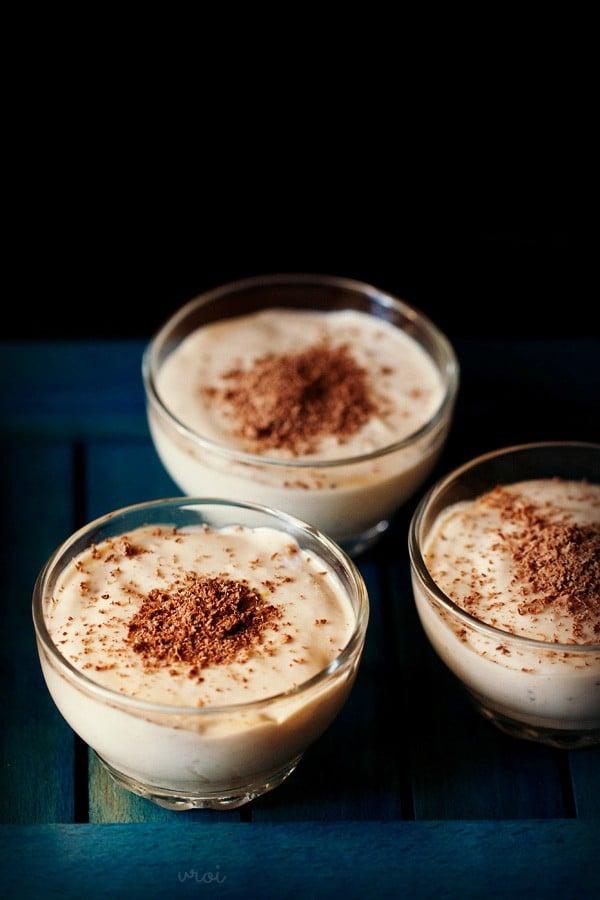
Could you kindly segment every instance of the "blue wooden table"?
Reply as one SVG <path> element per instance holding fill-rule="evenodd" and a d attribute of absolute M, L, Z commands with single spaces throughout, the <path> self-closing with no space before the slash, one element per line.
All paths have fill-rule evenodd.
<path fill-rule="evenodd" d="M 358 561 L 370 593 L 372 609 L 364 659 L 353 694 L 338 721 L 306 754 L 296 772 L 281 787 L 239 810 L 170 812 L 117 788 L 60 717 L 49 697 L 39 669 L 30 611 L 33 582 L 47 557 L 75 528 L 108 511 L 137 501 L 179 494 L 154 453 L 146 423 L 140 369 L 143 342 L 0 342 L 1 644 L 0 890 L 5 897 L 353 897 L 598 897 L 600 893 L 600 747 L 568 752 L 510 739 L 478 716 L 429 648 L 413 609 L 406 548 L 407 524 L 418 498 L 408 503 L 381 544 Z M 432 479 L 477 453 L 514 443 L 550 439 L 599 440 L 600 340 L 590 337 L 570 340 L 454 341 L 462 366 L 461 392 L 451 437 Z"/>

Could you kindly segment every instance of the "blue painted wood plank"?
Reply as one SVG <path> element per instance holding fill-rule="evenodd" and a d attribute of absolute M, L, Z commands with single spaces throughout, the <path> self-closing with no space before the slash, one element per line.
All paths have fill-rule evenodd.
<path fill-rule="evenodd" d="M 474 339 L 457 342 L 457 351 L 461 365 L 461 386 L 446 456 L 453 466 L 486 451 L 513 444 L 549 440 L 573 440 L 600 441 L 600 340 L 597 335 L 585 338 L 564 340 L 525 340 L 501 341 L 490 339 Z"/>
<path fill-rule="evenodd" d="M 84 463 L 85 497 L 85 511 L 88 521 L 118 508 L 150 500 L 181 496 L 181 491 L 166 472 L 149 438 L 145 439 L 132 438 L 113 440 L 91 440 L 86 442 Z"/>
<path fill-rule="evenodd" d="M 5 434 L 23 436 L 69 437 L 75 439 L 120 435 L 147 436 L 141 364 L 144 343 L 139 341 L 105 342 L 21 342 L 0 342 L 0 427 Z"/>
<path fill-rule="evenodd" d="M 0 862 L 5 896 L 49 900 L 78 900 L 85 897 L 149 899 L 195 896 L 284 898 L 311 897 L 356 900 L 367 898 L 418 898 L 422 900 L 492 900 L 576 897 L 580 900 L 596 900 L 598 893 L 598 828 L 590 823 L 549 820 L 544 821 L 460 822 L 357 822 L 265 824 L 194 823 L 178 825 L 21 827 L 0 831 Z"/>
<path fill-rule="evenodd" d="M 54 706 L 44 683 L 36 648 L 31 613 L 32 590 L 38 573 L 51 553 L 71 532 L 73 523 L 72 450 L 66 445 L 3 443 L 2 448 L 2 471 L 0 479 L 0 499 L 3 525 L 0 543 L 0 565 L 2 584 L 0 639 L 2 668 L 0 683 L 0 705 L 2 709 L 2 738 L 0 746 L 0 821 L 24 823 L 68 822 L 73 820 L 75 799 L 73 783 L 74 745 L 72 733 Z"/>

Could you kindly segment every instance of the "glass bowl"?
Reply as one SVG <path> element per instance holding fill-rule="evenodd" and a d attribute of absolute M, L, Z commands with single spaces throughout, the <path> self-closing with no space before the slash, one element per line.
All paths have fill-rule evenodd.
<path fill-rule="evenodd" d="M 262 503 L 288 512 L 316 526 L 354 557 L 370 546 L 385 532 L 395 511 L 417 490 L 432 470 L 445 443 L 452 420 L 459 381 L 459 366 L 453 348 L 444 334 L 424 314 L 386 292 L 357 281 L 322 275 L 295 274 L 255 277 L 223 285 L 200 296 L 183 306 L 161 327 L 146 347 L 142 365 L 149 429 L 159 457 L 177 486 L 186 494 L 220 496 L 230 499 Z M 379 433 L 358 444 L 346 439 L 323 453 L 281 454 L 236 443 L 222 430 L 214 433 L 194 417 L 199 409 L 201 395 L 208 396 L 214 385 L 200 367 L 165 388 L 165 372 L 190 337 L 208 326 L 225 326 L 231 318 L 270 311 L 337 313 L 339 318 L 360 313 L 381 331 L 393 329 L 395 341 L 404 340 L 386 373 L 375 344 L 368 352 L 372 394 L 382 389 L 392 367 L 403 377 L 405 343 L 410 342 L 434 388 L 425 387 L 414 427 L 406 427 L 402 435 L 378 421 Z M 303 327 L 295 324 L 298 334 L 267 338 L 262 353 L 279 354 L 307 346 Z M 239 342 L 235 351 L 227 332 L 217 331 L 210 350 L 219 347 L 223 357 L 222 370 L 239 366 Z M 385 403 L 406 404 L 420 389 L 420 372 L 407 387 L 389 388 Z M 349 342 L 352 355 L 366 342 L 364 325 L 354 325 Z M 197 365 L 202 353 L 188 353 Z"/>
<path fill-rule="evenodd" d="M 213 499 L 177 498 L 137 504 L 101 517 L 76 532 L 55 551 L 39 574 L 33 592 L 32 611 L 40 663 L 49 692 L 68 725 L 93 749 L 116 783 L 169 809 L 237 807 L 280 785 L 296 768 L 306 748 L 330 726 L 349 696 L 362 655 L 370 606 L 364 581 L 351 559 L 330 539 L 290 515 L 261 506 Z M 182 604 L 199 595 L 173 590 L 184 564 L 196 574 L 216 568 L 220 580 L 247 585 L 265 595 L 270 606 L 283 602 L 284 616 L 269 638 L 264 637 L 244 656 L 244 646 L 233 661 L 226 658 L 227 641 L 241 641 L 242 627 L 229 609 L 209 625 L 182 610 Z M 142 624 L 134 616 L 151 600 L 155 605 Z M 225 564 L 208 540 L 208 532 L 216 533 Z M 247 701 L 244 689 L 262 679 Z M 209 645 L 200 644 L 207 632 L 212 635 Z M 216 656 L 207 661 L 207 645 Z"/>
<path fill-rule="evenodd" d="M 503 448 L 476 458 L 445 476 L 428 491 L 417 506 L 410 525 L 408 541 L 414 598 L 421 623 L 435 652 L 466 689 L 479 712 L 508 734 L 562 748 L 576 748 L 600 742 L 600 703 L 599 582 L 589 591 L 590 581 L 600 565 L 599 549 L 600 509 L 600 445 L 577 442 L 543 442 Z M 571 527 L 539 500 L 516 503 L 504 492 L 508 485 L 540 479 L 555 485 L 561 480 L 580 482 L 578 503 L 587 509 L 581 522 L 592 522 L 585 543 L 576 541 L 580 528 L 566 532 Z M 449 507 L 468 504 L 491 490 L 495 499 L 470 511 L 472 528 L 485 524 L 487 538 L 471 530 L 458 539 L 465 520 L 456 511 L 448 517 Z M 587 583 L 587 608 L 569 601 L 579 587 L 579 580 Z M 570 632 L 574 615 L 589 625 L 587 634 L 577 639 Z M 572 539 L 580 546 L 574 557 Z M 508 565 L 506 577 L 500 574 L 503 565 Z M 443 528 L 438 524 L 442 515 L 446 517 Z M 454 556 L 455 540 L 460 549 Z"/>

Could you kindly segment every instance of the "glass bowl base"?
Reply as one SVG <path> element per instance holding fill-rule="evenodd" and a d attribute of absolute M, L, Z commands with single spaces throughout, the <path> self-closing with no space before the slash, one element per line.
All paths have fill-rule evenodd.
<path fill-rule="evenodd" d="M 559 749 L 574 749 L 588 747 L 600 744 L 600 729 L 579 730 L 559 729 L 540 726 L 512 719 L 484 705 L 477 699 L 471 695 L 471 701 L 479 713 L 504 733 L 512 737 L 540 743 Z"/>
<path fill-rule="evenodd" d="M 195 809 L 209 809 L 220 810 L 237 808 L 276 788 L 293 773 L 302 757 L 302 753 L 281 769 L 242 786 L 237 785 L 229 790 L 223 787 L 213 791 L 206 789 L 185 793 L 141 782 L 118 771 L 96 753 L 98 759 L 117 785 L 168 810 L 181 811 Z"/>

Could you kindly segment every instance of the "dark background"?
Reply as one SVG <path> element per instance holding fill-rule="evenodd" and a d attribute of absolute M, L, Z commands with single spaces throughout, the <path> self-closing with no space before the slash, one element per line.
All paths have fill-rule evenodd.
<path fill-rule="evenodd" d="M 535 227 L 501 230 L 447 223 L 438 229 L 411 229 L 409 223 L 397 224 L 393 211 L 328 207 L 326 202 L 310 211 L 282 203 L 278 209 L 226 204 L 218 211 L 201 205 L 168 209 L 120 207 L 113 201 L 93 209 L 71 203 L 62 216 L 48 217 L 47 210 L 32 229 L 33 239 L 26 246 L 3 325 L 4 337 L 22 339 L 148 338 L 180 304 L 210 288 L 241 277 L 279 272 L 317 272 L 362 280 L 393 293 L 428 313 L 453 340 L 465 337 L 559 337 L 598 334 L 595 275 L 596 239 L 586 232 Z"/>

